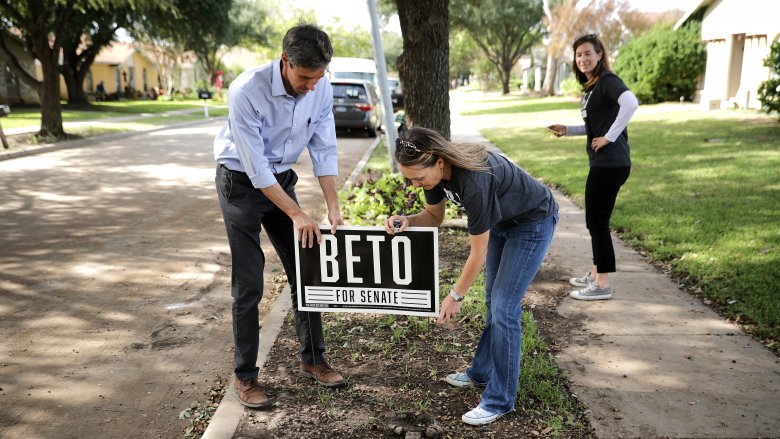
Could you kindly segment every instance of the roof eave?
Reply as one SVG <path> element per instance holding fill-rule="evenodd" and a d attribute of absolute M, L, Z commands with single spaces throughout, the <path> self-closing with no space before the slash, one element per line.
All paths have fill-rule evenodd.
<path fill-rule="evenodd" d="M 674 30 L 676 30 L 683 26 L 688 20 L 689 18 L 702 8 L 708 7 L 716 0 L 699 0 L 696 5 L 688 10 L 677 22 L 674 27 Z"/>

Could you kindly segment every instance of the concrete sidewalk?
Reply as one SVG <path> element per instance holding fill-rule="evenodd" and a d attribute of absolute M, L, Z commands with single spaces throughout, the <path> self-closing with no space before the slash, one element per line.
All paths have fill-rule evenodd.
<path fill-rule="evenodd" d="M 617 237 L 613 236 L 619 272 L 610 277 L 615 295 L 609 301 L 583 302 L 566 297 L 558 309 L 559 313 L 580 327 L 570 339 L 555 341 L 562 347 L 557 363 L 568 375 L 573 385 L 572 390 L 589 409 L 589 418 L 599 438 L 624 437 L 712 437 L 719 438 L 780 436 L 780 363 L 775 355 L 743 332 L 739 327 L 724 320 L 698 299 L 679 289 L 673 281 L 650 264 Z M 560 207 L 560 221 L 547 261 L 559 270 L 572 276 L 584 274 L 591 266 L 591 247 L 583 211 L 560 193 L 554 192 Z M 489 142 L 453 111 L 452 141 Z M 562 289 L 571 290 L 566 277 L 559 280 Z"/>

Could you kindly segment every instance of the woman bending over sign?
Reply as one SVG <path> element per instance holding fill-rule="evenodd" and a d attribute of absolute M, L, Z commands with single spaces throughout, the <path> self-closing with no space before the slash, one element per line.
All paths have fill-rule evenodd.
<path fill-rule="evenodd" d="M 490 152 L 483 145 L 467 144 L 452 144 L 435 131 L 415 127 L 397 141 L 395 154 L 402 175 L 424 189 L 426 206 L 422 212 L 409 216 L 390 216 L 384 224 L 388 234 L 394 234 L 394 221 L 400 221 L 400 232 L 411 226 L 438 226 L 443 222 L 446 199 L 456 204 L 468 217 L 470 252 L 459 278 L 442 303 L 437 323 L 446 322 L 460 312 L 461 302 L 485 263 L 486 281 L 485 301 L 487 309 L 486 323 L 470 368 L 465 371 L 447 375 L 446 382 L 459 387 L 476 385 L 485 387 L 480 404 L 462 416 L 463 422 L 473 425 L 487 424 L 514 410 L 520 369 L 521 347 L 521 300 L 544 259 L 558 220 L 558 207 L 550 190 L 504 157 Z"/>

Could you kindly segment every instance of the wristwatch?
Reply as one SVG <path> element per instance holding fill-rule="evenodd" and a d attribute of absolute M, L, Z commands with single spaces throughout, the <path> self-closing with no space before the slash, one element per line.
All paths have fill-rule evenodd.
<path fill-rule="evenodd" d="M 464 297 L 465 296 L 460 295 L 453 289 L 451 289 L 449 293 L 449 296 L 455 300 L 456 302 L 460 302 L 463 301 Z"/>

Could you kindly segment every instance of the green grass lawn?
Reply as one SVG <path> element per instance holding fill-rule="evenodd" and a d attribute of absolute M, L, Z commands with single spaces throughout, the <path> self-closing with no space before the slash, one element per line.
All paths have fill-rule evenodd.
<path fill-rule="evenodd" d="M 727 316 L 740 318 L 758 337 L 777 341 L 780 336 L 780 123 L 774 118 L 750 111 L 724 111 L 702 112 L 689 105 L 666 105 L 642 107 L 629 126 L 633 165 L 631 177 L 619 195 L 612 224 L 631 244 L 647 251 L 648 256 L 671 267 L 686 285 L 697 288 Z M 580 123 L 577 101 L 559 98 L 537 99 L 505 98 L 484 103 L 472 93 L 462 98 L 460 105 L 468 120 L 481 128 L 481 132 L 524 168 L 542 180 L 559 188 L 582 207 L 588 168 L 584 137 L 556 138 L 541 128 L 553 122 L 568 124 Z"/>
<path fill-rule="evenodd" d="M 157 113 L 194 108 L 202 108 L 204 103 L 200 100 L 167 101 L 157 100 L 139 100 L 135 101 L 117 101 L 95 102 L 91 105 L 105 111 L 127 114 L 152 113 Z M 209 106 L 212 107 L 219 105 L 209 100 Z"/>
<path fill-rule="evenodd" d="M 137 101 L 124 101 L 94 102 L 88 110 L 81 107 L 72 108 L 63 103 L 63 122 L 72 122 L 103 119 L 107 118 L 147 114 L 156 114 L 171 111 L 203 108 L 203 102 L 194 100 L 176 101 L 162 101 L 141 100 Z M 13 107 L 8 117 L 0 119 L 3 128 L 15 128 L 39 126 L 41 115 L 39 108 L 30 106 L 28 107 Z M 215 110 L 226 109 L 225 103 L 209 102 L 210 115 L 214 115 Z"/>
<path fill-rule="evenodd" d="M 386 144 L 386 140 L 384 138 L 377 146 L 365 166 L 364 171 L 373 175 L 381 176 L 392 171 Z"/>
<path fill-rule="evenodd" d="M 85 138 L 117 133 L 133 131 L 145 131 L 173 124 L 205 120 L 202 112 L 189 113 L 191 114 L 163 115 L 141 119 L 122 121 L 105 121 L 96 119 L 94 124 L 88 124 L 72 127 L 66 130 L 69 135 Z M 51 139 L 39 139 L 33 134 L 22 134 L 8 137 L 11 150 L 22 147 L 55 141 Z M 211 118 L 226 116 L 228 112 L 227 108 L 211 108 L 209 114 Z"/>

